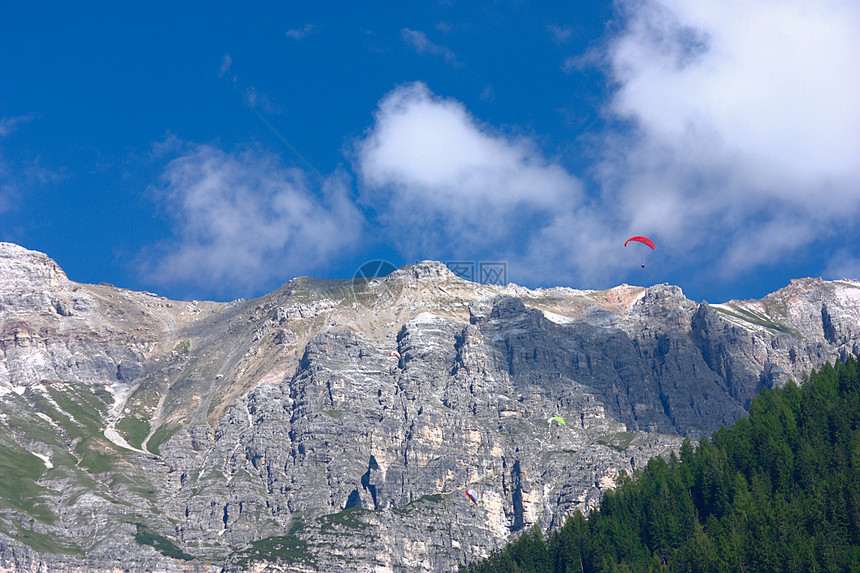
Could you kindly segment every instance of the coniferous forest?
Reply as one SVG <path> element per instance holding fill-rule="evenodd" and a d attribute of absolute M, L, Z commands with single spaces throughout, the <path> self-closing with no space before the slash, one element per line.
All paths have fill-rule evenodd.
<path fill-rule="evenodd" d="M 780 389 L 766 390 L 752 401 L 748 416 L 702 440 L 697 448 L 686 440 L 677 456 L 653 459 L 631 478 L 625 476 L 614 491 L 606 492 L 600 507 L 586 518 L 580 513 L 568 518 L 564 526 L 545 537 L 537 526 L 523 533 L 519 539 L 483 561 L 460 567 L 461 573 L 520 572 L 641 572 L 660 571 L 753 573 L 779 571 L 802 572 L 860 571 L 860 365 L 854 357 L 843 363 L 825 365 L 805 378 L 800 386 L 790 381 Z"/>

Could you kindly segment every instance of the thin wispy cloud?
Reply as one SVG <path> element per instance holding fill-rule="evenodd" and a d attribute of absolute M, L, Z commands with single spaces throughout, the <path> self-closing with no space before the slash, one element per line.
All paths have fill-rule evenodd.
<path fill-rule="evenodd" d="M 15 171 L 7 162 L 4 156 L 2 147 L 0 147 L 0 214 L 10 210 L 19 196 L 19 187 Z M 4 117 L 0 118 L 0 138 L 5 138 L 14 131 L 17 125 L 30 119 L 24 119 L 26 116 L 17 116 L 13 117 Z"/>
<path fill-rule="evenodd" d="M 857 250 L 841 249 L 832 256 L 822 274 L 823 279 L 836 280 L 842 278 L 852 278 L 856 280 L 860 275 L 860 254 Z"/>
<path fill-rule="evenodd" d="M 153 283 L 205 287 L 216 292 L 259 289 L 274 280 L 284 280 L 313 271 L 323 261 L 329 261 L 350 250 L 361 233 L 361 221 L 344 198 L 349 183 L 343 175 L 337 174 L 326 179 L 319 190 L 310 184 L 301 170 L 285 167 L 277 157 L 267 152 L 251 149 L 231 153 L 210 145 L 187 145 L 186 151 L 167 165 L 153 194 L 162 210 L 173 226 L 173 235 L 158 248 L 141 254 L 141 270 Z"/>
<path fill-rule="evenodd" d="M 235 88 L 238 84 L 238 76 L 235 74 L 229 74 L 233 63 L 231 55 L 225 53 L 222 59 L 222 63 L 219 69 L 218 73 L 218 77 L 222 78 L 229 75 L 229 78 Z"/>
<path fill-rule="evenodd" d="M 38 155 L 26 160 L 15 158 L 6 152 L 4 140 L 15 137 L 17 131 L 23 126 L 36 119 L 37 115 L 33 113 L 0 118 L 0 214 L 14 211 L 20 202 L 24 200 L 28 191 L 59 182 L 66 177 L 61 171 L 45 165 L 42 157 Z"/>
<path fill-rule="evenodd" d="M 568 25 L 550 24 L 546 27 L 553 41 L 559 44 L 564 44 L 570 41 L 573 36 L 574 29 Z"/>
<path fill-rule="evenodd" d="M 28 193 L 34 190 L 59 183 L 67 178 L 67 174 L 62 170 L 45 165 L 40 157 L 35 157 L 24 162 L 6 157 L 0 151 L 0 213 L 16 211 L 21 201 L 25 200 Z"/>
<path fill-rule="evenodd" d="M 278 114 L 282 112 L 281 108 L 276 104 L 268 94 L 260 92 L 253 85 L 243 92 L 243 101 L 247 106 L 260 111 L 268 115 Z"/>
<path fill-rule="evenodd" d="M 289 38 L 296 40 L 301 40 L 309 36 L 318 32 L 318 27 L 313 24 L 309 23 L 300 28 L 295 29 L 291 29 L 285 32 L 285 35 Z"/>
<path fill-rule="evenodd" d="M 232 64 L 232 58 L 226 53 L 223 58 L 221 67 L 219 71 L 219 77 L 222 77 L 229 71 Z"/>
<path fill-rule="evenodd" d="M 435 43 L 429 40 L 426 34 L 422 31 L 412 30 L 404 27 L 401 31 L 401 38 L 414 48 L 419 54 L 428 54 L 443 57 L 446 62 L 458 67 L 462 65 L 457 58 L 455 53 L 449 48 Z"/>
<path fill-rule="evenodd" d="M 8 211 L 13 207 L 20 196 L 19 184 L 14 171 L 0 153 L 0 214 Z"/>
<path fill-rule="evenodd" d="M 30 113 L 21 115 L 9 117 L 4 117 L 0 118 L 0 137 L 6 137 L 12 133 L 21 125 L 31 121 L 35 118 L 35 114 Z"/>

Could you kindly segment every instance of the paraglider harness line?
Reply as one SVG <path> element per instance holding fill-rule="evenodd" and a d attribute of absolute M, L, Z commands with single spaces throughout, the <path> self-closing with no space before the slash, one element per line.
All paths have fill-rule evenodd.
<path fill-rule="evenodd" d="M 632 241 L 641 243 L 646 245 L 651 250 L 647 252 L 641 260 L 640 264 L 642 269 L 646 268 L 645 261 L 650 254 L 654 251 L 656 247 L 652 240 L 647 237 L 637 235 L 629 238 L 624 244 L 625 248 Z"/>

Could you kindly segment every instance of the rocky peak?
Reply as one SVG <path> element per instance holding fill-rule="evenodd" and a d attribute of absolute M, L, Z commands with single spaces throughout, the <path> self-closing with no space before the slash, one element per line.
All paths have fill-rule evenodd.
<path fill-rule="evenodd" d="M 32 251 L 11 243 L 0 242 L 0 275 L 4 283 L 3 292 L 17 288 L 25 288 L 29 290 L 41 285 L 51 287 L 63 285 L 68 282 L 66 275 L 58 265 L 53 260 L 43 253 Z"/>
<path fill-rule="evenodd" d="M 443 262 L 426 260 L 411 265 L 407 265 L 389 275 L 392 279 L 409 280 L 413 280 L 421 282 L 446 281 L 458 278 Z"/>
<path fill-rule="evenodd" d="M 0 309 L 5 308 L 14 311 L 23 307 L 37 306 L 46 309 L 51 309 L 60 314 L 68 316 L 72 310 L 68 302 L 56 296 L 56 292 L 68 288 L 70 282 L 60 267 L 45 254 L 29 250 L 14 244 L 0 242 Z"/>

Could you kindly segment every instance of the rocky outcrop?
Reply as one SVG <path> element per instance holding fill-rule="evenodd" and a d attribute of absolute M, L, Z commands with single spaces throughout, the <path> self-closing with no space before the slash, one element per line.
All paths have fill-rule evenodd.
<path fill-rule="evenodd" d="M 623 472 L 632 473 L 651 457 L 676 451 L 684 437 L 697 438 L 741 417 L 757 392 L 860 349 L 860 282 L 802 279 L 759 301 L 693 303 L 675 286 L 619 287 L 605 291 L 486 286 L 458 280 L 440 263 L 426 262 L 402 268 L 385 278 L 357 282 L 296 279 L 263 298 L 229 303 L 179 302 L 104 285 L 74 284 L 46 255 L 0 243 L 0 468 L 0 571 L 210 571 L 223 570 L 360 571 L 443 571 L 488 553 L 531 524 L 558 527 L 572 511 L 592 509 Z M 464 496 L 467 487 L 477 492 L 477 505 Z M 559 415 L 567 424 L 546 421 Z"/>

